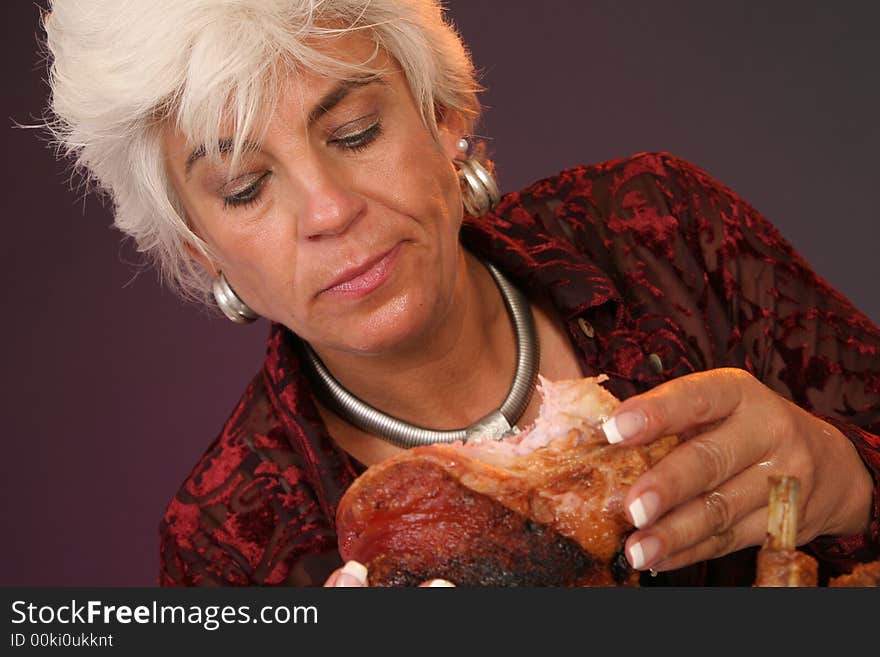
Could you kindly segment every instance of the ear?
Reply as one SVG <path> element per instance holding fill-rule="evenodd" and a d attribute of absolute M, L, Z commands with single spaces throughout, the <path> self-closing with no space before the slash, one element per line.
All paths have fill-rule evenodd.
<path fill-rule="evenodd" d="M 463 154 L 458 150 L 457 145 L 460 139 L 468 134 L 470 125 L 464 118 L 461 113 L 445 108 L 438 108 L 436 114 L 439 142 L 444 152 L 449 159 L 461 159 Z"/>
<path fill-rule="evenodd" d="M 184 247 L 189 255 L 206 271 L 211 274 L 212 277 L 217 277 L 219 273 L 218 269 L 210 259 L 188 242 L 184 242 Z"/>

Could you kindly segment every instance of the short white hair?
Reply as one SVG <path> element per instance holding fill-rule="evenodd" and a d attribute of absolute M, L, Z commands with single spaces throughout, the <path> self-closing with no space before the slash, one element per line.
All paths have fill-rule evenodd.
<path fill-rule="evenodd" d="M 436 114 L 452 110 L 473 124 L 479 115 L 478 86 L 470 56 L 436 0 L 54 0 L 43 20 L 50 60 L 51 115 L 46 122 L 63 154 L 74 157 L 78 168 L 113 200 L 115 226 L 135 241 L 138 249 L 156 266 L 162 279 L 183 297 L 210 303 L 211 278 L 186 251 L 187 244 L 210 258 L 208 246 L 191 230 L 163 164 L 160 126 L 170 118 L 191 143 L 203 145 L 210 155 L 217 146 L 222 120 L 232 121 L 234 145 L 242 146 L 271 109 L 283 69 L 305 70 L 325 75 L 343 76 L 378 72 L 369 61 L 354 64 L 335 61 L 319 48 L 321 43 L 354 30 L 365 31 L 401 65 L 426 127 L 437 137 Z"/>

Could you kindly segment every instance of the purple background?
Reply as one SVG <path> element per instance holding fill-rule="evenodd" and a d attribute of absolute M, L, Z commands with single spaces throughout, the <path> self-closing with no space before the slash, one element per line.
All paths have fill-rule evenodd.
<path fill-rule="evenodd" d="M 71 185 L 68 165 L 57 162 L 35 131 L 12 128 L 13 122 L 28 123 L 41 113 L 47 90 L 37 44 L 37 11 L 33 3 L 4 2 L 3 240 L 0 244 L 3 275 L 2 462 L 3 538 L 0 542 L 0 585 L 152 585 L 157 575 L 157 526 L 167 501 L 219 429 L 236 399 L 261 362 L 266 323 L 240 328 L 182 303 L 157 285 L 154 273 L 139 270 L 137 252 L 112 228 L 109 210 Z M 800 2 L 748 3 L 613 1 L 530 2 L 457 0 L 448 5 L 484 74 L 486 115 L 480 133 L 489 136 L 506 192 L 572 164 L 596 162 L 648 150 L 669 150 L 705 168 L 766 214 L 825 277 L 876 321 L 880 320 L 877 205 L 880 96 L 878 81 L 880 4 Z"/>

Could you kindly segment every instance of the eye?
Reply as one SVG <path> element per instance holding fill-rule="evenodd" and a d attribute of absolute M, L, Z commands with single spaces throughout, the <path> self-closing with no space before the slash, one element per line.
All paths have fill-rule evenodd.
<path fill-rule="evenodd" d="M 361 151 L 367 147 L 381 135 L 382 131 L 381 120 L 377 118 L 370 126 L 363 130 L 349 135 L 331 138 L 329 143 L 347 150 L 355 152 Z"/>
<path fill-rule="evenodd" d="M 253 179 L 251 183 L 229 195 L 223 196 L 223 201 L 224 207 L 239 207 L 249 205 L 257 200 L 261 189 L 270 174 L 268 171 Z"/>

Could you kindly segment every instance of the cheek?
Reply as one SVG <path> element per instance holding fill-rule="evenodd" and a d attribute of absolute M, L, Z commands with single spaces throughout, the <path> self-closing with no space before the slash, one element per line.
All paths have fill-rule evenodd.
<path fill-rule="evenodd" d="M 454 169 L 447 178 L 444 190 L 447 205 L 450 211 L 450 219 L 456 231 L 460 228 L 463 221 L 464 213 L 461 192 L 460 182 L 457 174 Z"/>
<path fill-rule="evenodd" d="M 457 236 L 463 220 L 463 209 L 458 178 L 455 170 L 451 163 L 442 158 L 438 160 L 421 182 L 420 188 L 423 192 L 418 200 L 421 204 L 421 213 L 416 218 L 421 222 L 426 224 L 429 231 L 444 239 L 457 243 Z"/>
<path fill-rule="evenodd" d="M 232 259 L 231 263 L 241 280 L 248 298 L 252 299 L 255 309 L 269 319 L 280 321 L 286 318 L 287 313 L 300 303 L 298 292 L 303 292 L 297 284 L 307 272 L 302 271 L 308 264 L 298 257 L 295 237 L 285 224 L 270 223 L 259 231 L 233 243 L 230 253 Z"/>
<path fill-rule="evenodd" d="M 372 171 L 382 173 L 376 178 L 383 181 L 377 192 L 384 196 L 386 204 L 399 210 L 422 224 L 440 222 L 456 228 L 460 225 L 463 216 L 458 178 L 454 165 L 439 148 L 418 119 L 413 119 L 412 124 L 401 130 L 408 136 L 393 139 L 394 147 L 386 150 L 380 161 L 376 161 Z"/>
<path fill-rule="evenodd" d="M 297 269 L 300 263 L 297 257 L 295 236 L 290 222 L 285 221 L 270 208 L 258 218 L 250 220 L 223 217 L 217 222 L 202 222 L 211 226 L 205 230 L 205 236 L 217 256 L 217 268 L 222 270 L 240 297 L 257 312 L 268 319 L 278 320 L 283 314 L 285 308 L 295 304 Z"/>
<path fill-rule="evenodd" d="M 447 255 L 457 250 L 458 236 L 464 216 L 459 179 L 453 166 L 444 161 L 442 169 L 438 170 L 434 178 L 435 191 L 434 196 L 435 200 L 432 204 L 434 207 L 438 223 L 436 229 L 443 241 L 442 246 L 446 247 Z"/>

